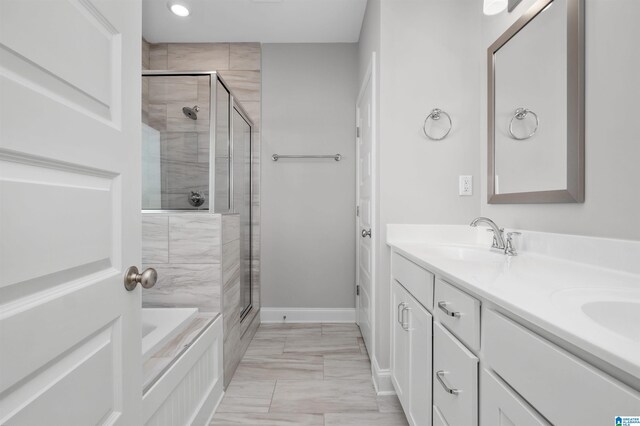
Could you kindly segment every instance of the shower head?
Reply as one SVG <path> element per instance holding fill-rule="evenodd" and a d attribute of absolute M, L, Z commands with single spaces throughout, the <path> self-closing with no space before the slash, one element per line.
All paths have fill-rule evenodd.
<path fill-rule="evenodd" d="M 197 120 L 197 113 L 200 109 L 197 105 L 191 108 L 189 107 L 183 107 L 182 110 L 185 116 L 193 120 Z"/>

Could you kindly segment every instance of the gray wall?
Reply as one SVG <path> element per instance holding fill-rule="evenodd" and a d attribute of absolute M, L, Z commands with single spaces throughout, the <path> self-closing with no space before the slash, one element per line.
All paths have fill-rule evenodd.
<path fill-rule="evenodd" d="M 355 306 L 355 110 L 358 64 L 356 44 L 264 44 L 262 52 L 263 91 L 262 170 L 263 231 L 262 236 L 262 303 L 263 307 L 351 308 Z M 272 153 L 287 154 L 327 154 L 342 153 L 343 161 L 325 160 L 271 160 Z"/>
<path fill-rule="evenodd" d="M 381 1 L 380 104 L 379 197 L 379 229 L 376 289 L 376 316 L 375 359 L 381 369 L 389 368 L 389 269 L 390 252 L 386 244 L 386 223 L 437 223 L 450 224 L 467 223 L 479 214 L 479 179 L 480 168 L 477 160 L 480 156 L 478 104 L 479 100 L 480 46 L 480 23 L 478 17 L 482 7 L 481 2 L 472 0 L 454 2 L 435 0 L 413 0 L 409 1 Z M 422 125 L 427 114 L 436 106 L 451 114 L 453 128 L 448 137 L 441 141 L 428 140 L 422 133 Z M 474 179 L 474 196 L 458 196 L 458 175 L 472 175 Z"/>
<path fill-rule="evenodd" d="M 481 203 L 481 213 L 497 221 L 502 226 L 542 231 L 640 240 L 640 192 L 633 176 L 637 171 L 640 158 L 640 147 L 636 115 L 638 98 L 640 94 L 640 58 L 636 44 L 640 37 L 640 26 L 636 23 L 640 12 L 640 3 L 636 0 L 591 0 L 586 2 L 586 184 L 585 204 L 521 205 L 489 205 L 486 201 L 486 191 L 484 181 Z M 505 13 L 492 17 L 482 17 L 483 37 L 483 52 L 512 23 L 533 4 L 535 0 L 524 0 L 512 14 Z M 483 179 L 486 174 L 486 121 L 482 118 L 482 148 L 481 164 Z M 486 70 L 483 66 L 481 117 L 486 117 Z"/>

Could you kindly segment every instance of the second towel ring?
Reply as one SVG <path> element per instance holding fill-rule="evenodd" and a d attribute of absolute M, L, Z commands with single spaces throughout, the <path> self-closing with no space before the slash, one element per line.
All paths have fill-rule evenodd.
<path fill-rule="evenodd" d="M 529 109 L 521 107 L 516 109 L 513 116 L 510 121 L 509 128 L 509 133 L 513 139 L 520 140 L 525 140 L 530 138 L 534 136 L 538 129 L 539 125 L 539 120 L 537 114 Z M 520 120 L 524 120 L 529 113 L 533 115 L 535 119 L 535 127 L 533 131 L 529 134 L 527 136 L 521 137 L 516 136 L 513 132 L 513 124 L 515 119 Z"/>
<path fill-rule="evenodd" d="M 436 140 L 436 141 L 444 139 L 450 132 L 452 128 L 452 122 L 451 118 L 448 113 L 438 108 L 434 108 L 425 119 L 423 126 L 423 131 L 426 137 L 432 140 Z M 440 137 L 434 137 L 429 134 L 426 127 L 429 120 L 430 119 L 437 121 L 441 119 L 443 115 L 448 119 L 449 123 L 449 127 L 445 134 Z"/>

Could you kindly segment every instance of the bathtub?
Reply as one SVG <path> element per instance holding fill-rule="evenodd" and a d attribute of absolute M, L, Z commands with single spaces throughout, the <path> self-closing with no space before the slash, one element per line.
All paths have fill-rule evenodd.
<path fill-rule="evenodd" d="M 145 425 L 163 426 L 186 425 L 205 425 L 209 423 L 217 406 L 223 397 L 223 348 L 222 315 L 212 315 L 195 339 L 181 350 L 143 392 L 143 421 Z M 160 349 L 186 329 L 198 317 L 198 310 L 194 308 L 144 308 L 142 312 L 142 353 L 143 363 L 151 358 Z M 155 357 L 149 361 L 155 363 Z"/>
<path fill-rule="evenodd" d="M 198 312 L 198 308 L 144 308 L 141 315 L 142 323 L 142 361 L 144 362 L 175 336 L 185 329 L 196 316 Z"/>

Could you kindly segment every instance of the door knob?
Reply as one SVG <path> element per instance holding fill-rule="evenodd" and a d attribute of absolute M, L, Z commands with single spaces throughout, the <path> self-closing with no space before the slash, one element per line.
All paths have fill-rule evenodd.
<path fill-rule="evenodd" d="M 124 282 L 125 287 L 129 292 L 135 289 L 139 282 L 143 288 L 150 288 L 154 286 L 157 280 L 157 272 L 154 268 L 149 268 L 145 269 L 141 274 L 136 266 L 130 266 L 125 273 Z"/>
<path fill-rule="evenodd" d="M 361 236 L 364 238 L 368 236 L 370 239 L 371 237 L 371 229 L 367 230 L 363 229 L 361 233 Z"/>

